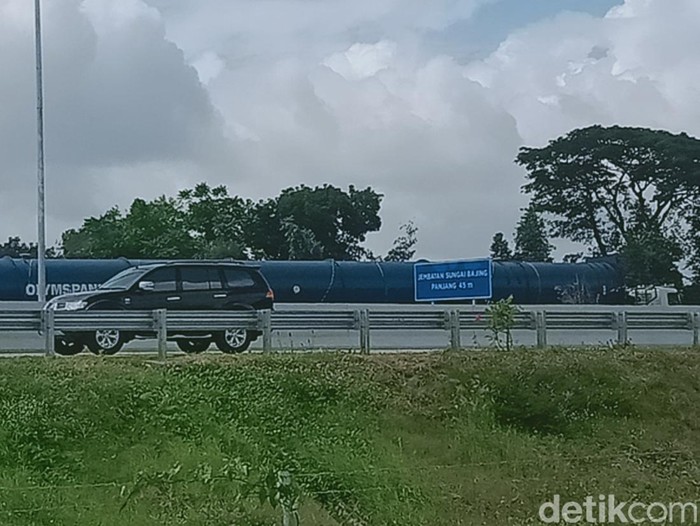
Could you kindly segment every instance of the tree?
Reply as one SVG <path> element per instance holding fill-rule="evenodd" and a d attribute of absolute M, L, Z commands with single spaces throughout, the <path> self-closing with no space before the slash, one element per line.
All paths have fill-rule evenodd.
<path fill-rule="evenodd" d="M 18 258 L 27 255 L 31 257 L 36 257 L 37 252 L 37 248 L 35 244 L 29 244 L 22 242 L 20 237 L 9 237 L 7 242 L 0 245 L 0 257 L 7 256 L 14 258 Z"/>
<path fill-rule="evenodd" d="M 282 230 L 286 241 L 289 259 L 294 260 L 316 260 L 322 258 L 323 251 L 323 247 L 317 240 L 314 234 L 310 229 L 302 227 L 296 224 L 287 217 L 282 222 Z"/>
<path fill-rule="evenodd" d="M 205 183 L 200 183 L 193 188 L 180 191 L 178 195 L 179 204 L 185 214 L 185 224 L 190 234 L 196 241 L 198 256 L 204 258 L 222 258 L 229 257 L 237 259 L 247 259 L 248 255 L 245 232 L 253 202 L 234 196 L 230 196 L 226 187 L 222 185 L 212 188 Z"/>
<path fill-rule="evenodd" d="M 700 204 L 696 204 L 693 208 L 689 221 L 690 227 L 686 246 L 689 253 L 688 267 L 692 274 L 692 283 L 683 289 L 683 302 L 696 305 L 700 303 Z"/>
<path fill-rule="evenodd" d="M 576 130 L 551 142 L 544 148 L 522 148 L 516 162 L 526 168 L 528 181 L 522 188 L 532 196 L 532 204 L 536 212 L 546 213 L 551 235 L 587 244 L 589 253 L 602 256 L 619 253 L 628 273 L 628 284 L 662 284 L 680 281 L 678 267 L 682 259 L 692 257 L 695 250 L 691 243 L 682 244 L 677 240 L 689 238 L 694 204 L 700 197 L 700 141 L 684 133 L 673 134 L 666 131 L 638 128 L 594 126 Z"/>
<path fill-rule="evenodd" d="M 490 248 L 490 254 L 492 259 L 497 260 L 509 260 L 513 259 L 512 253 L 508 242 L 505 238 L 503 232 L 498 232 L 492 237 L 492 242 Z"/>
<path fill-rule="evenodd" d="M 370 254 L 361 244 L 368 232 L 378 230 L 381 224 L 378 214 L 382 196 L 371 189 L 357 190 L 352 186 L 345 192 L 329 185 L 313 188 L 303 186 L 284 190 L 278 197 L 257 203 L 230 195 L 225 186 L 211 187 L 204 182 L 182 191 L 175 198 L 160 197 L 151 201 L 135 199 L 129 209 L 124 211 L 114 207 L 101 216 L 86 219 L 80 228 L 64 232 L 62 238 L 65 257 L 107 258 L 123 256 L 133 258 L 214 258 L 231 257 L 244 260 L 251 257 L 274 259 L 359 259 Z"/>
<path fill-rule="evenodd" d="M 552 261 L 551 254 L 553 247 L 549 242 L 546 235 L 545 223 L 538 215 L 534 208 L 530 205 L 524 212 L 516 227 L 514 259 L 523 261 L 540 262 L 548 262 Z"/>
<path fill-rule="evenodd" d="M 261 201 L 252 208 L 247 235 L 248 244 L 255 256 L 270 259 L 287 259 L 291 258 L 290 235 L 290 225 L 296 225 L 300 230 L 294 232 L 305 232 L 306 239 L 311 239 L 308 234 L 313 234 L 313 239 L 321 249 L 313 251 L 317 259 L 331 258 L 341 260 L 354 260 L 366 257 L 370 254 L 361 244 L 366 238 L 366 233 L 379 230 L 381 222 L 378 214 L 382 197 L 370 188 L 358 191 L 352 184 L 347 192 L 330 185 L 312 188 L 302 185 L 298 187 L 285 189 L 277 198 Z"/>
<path fill-rule="evenodd" d="M 632 242 L 637 228 L 658 228 L 665 237 L 686 216 L 692 203 L 700 196 L 700 141 L 683 133 L 675 135 L 665 131 L 640 128 L 592 126 L 584 129 L 577 129 L 564 136 L 552 141 L 544 148 L 521 148 L 516 162 L 526 168 L 528 181 L 522 188 L 532 196 L 532 204 L 536 211 L 548 214 L 552 235 L 593 245 L 596 252 L 604 256 L 621 249 L 623 245 Z M 647 210 L 646 225 L 634 225 L 633 217 L 641 209 Z"/>
<path fill-rule="evenodd" d="M 38 249 L 37 244 L 23 242 L 20 237 L 9 237 L 7 242 L 0 245 L 0 257 L 4 257 L 19 258 L 24 257 L 35 258 L 37 257 Z M 56 258 L 60 256 L 60 250 L 56 247 L 48 247 L 46 250 L 46 258 Z"/>
<path fill-rule="evenodd" d="M 683 251 L 679 242 L 675 239 L 663 234 L 659 228 L 650 228 L 646 227 L 633 229 L 628 235 L 628 239 L 621 249 L 620 254 L 624 272 L 626 285 L 633 287 L 651 284 L 672 284 L 679 288 L 682 288 L 682 276 L 674 263 L 683 257 Z"/>
<path fill-rule="evenodd" d="M 163 196 L 147 203 L 142 199 L 135 199 L 128 211 L 124 214 L 115 206 L 102 216 L 86 219 L 80 229 L 65 231 L 62 237 L 65 257 L 102 258 L 120 257 L 137 258 L 191 258 L 199 256 L 197 240 L 189 233 L 186 216 L 177 200 Z"/>
<path fill-rule="evenodd" d="M 393 261 L 398 262 L 411 260 L 415 254 L 415 247 L 417 243 L 417 228 L 411 220 L 406 223 L 401 225 L 399 230 L 404 232 L 394 240 L 392 248 L 388 252 L 383 261 Z"/>

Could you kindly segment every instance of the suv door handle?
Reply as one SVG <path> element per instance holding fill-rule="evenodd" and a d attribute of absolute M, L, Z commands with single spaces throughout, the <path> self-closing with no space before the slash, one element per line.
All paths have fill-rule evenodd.
<path fill-rule="evenodd" d="M 214 294 L 213 297 L 216 298 L 226 298 L 227 296 L 228 295 L 224 293 L 220 293 L 218 294 Z"/>
<path fill-rule="evenodd" d="M 181 299 L 181 297 L 179 296 L 173 296 L 171 297 L 167 297 L 167 301 L 177 301 Z"/>

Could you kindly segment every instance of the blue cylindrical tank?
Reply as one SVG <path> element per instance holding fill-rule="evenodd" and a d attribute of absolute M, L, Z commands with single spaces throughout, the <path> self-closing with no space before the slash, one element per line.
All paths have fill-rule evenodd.
<path fill-rule="evenodd" d="M 46 261 L 47 291 L 47 297 L 74 292 L 80 292 L 94 289 L 117 273 L 127 268 L 143 263 L 141 260 L 130 260 L 123 258 L 109 260 L 87 260 L 51 259 Z M 14 259 L 4 256 L 0 261 L 0 301 L 37 301 L 37 261 L 28 259 Z"/>
<path fill-rule="evenodd" d="M 285 303 L 414 303 L 413 262 L 360 262 L 325 260 L 321 261 L 263 261 L 257 263 L 275 293 L 276 301 Z M 493 264 L 493 299 L 498 300 L 512 295 L 516 304 L 601 303 L 610 292 L 622 287 L 622 274 L 613 262 L 565 263 L 534 263 L 496 260 Z M 47 275 L 47 296 L 94 289 L 115 274 L 131 266 L 156 262 L 152 260 L 131 260 L 120 258 L 111 260 L 50 259 L 46 261 Z M 13 259 L 5 257 L 0 259 L 0 301 L 13 301 L 36 300 L 37 267 L 35 260 Z"/>
<path fill-rule="evenodd" d="M 608 262 L 595 262 L 571 264 L 563 263 L 536 263 L 512 261 L 494 261 L 493 266 L 493 299 L 498 300 L 512 295 L 515 304 L 582 304 L 601 303 L 603 298 L 623 285 L 623 278 L 616 265 Z"/>
<path fill-rule="evenodd" d="M 412 303 L 414 298 L 413 287 L 413 265 L 408 263 L 376 262 L 358 262 L 326 260 L 322 261 L 259 261 L 260 269 L 274 291 L 276 300 L 280 302 L 316 303 Z"/>

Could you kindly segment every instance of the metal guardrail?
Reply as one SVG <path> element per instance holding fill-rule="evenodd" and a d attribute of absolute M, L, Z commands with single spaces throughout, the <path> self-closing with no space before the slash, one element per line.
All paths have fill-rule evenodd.
<path fill-rule="evenodd" d="M 321 305 L 303 309 L 271 311 L 93 311 L 59 312 L 37 310 L 0 310 L 0 331 L 39 332 L 44 335 L 46 354 L 54 354 L 54 338 L 58 331 L 86 332 L 102 329 L 118 329 L 131 332 L 151 333 L 157 338 L 159 353 L 165 357 L 168 333 L 237 328 L 262 331 L 264 352 L 271 350 L 273 331 L 336 330 L 358 331 L 360 350 L 366 353 L 370 351 L 370 335 L 372 331 L 410 331 L 425 330 L 446 331 L 449 335 L 450 348 L 461 349 L 461 330 L 489 330 L 489 315 L 483 306 L 467 306 L 462 310 L 450 307 L 420 306 L 393 308 L 385 306 L 376 308 L 344 306 L 326 309 Z M 515 314 L 512 330 L 536 331 L 538 348 L 547 347 L 547 331 L 577 331 L 608 330 L 617 332 L 617 343 L 627 343 L 629 330 L 692 332 L 692 344 L 698 347 L 700 340 L 700 309 L 671 308 L 665 309 L 633 308 L 609 308 L 577 306 L 538 306 L 529 308 L 520 307 Z"/>

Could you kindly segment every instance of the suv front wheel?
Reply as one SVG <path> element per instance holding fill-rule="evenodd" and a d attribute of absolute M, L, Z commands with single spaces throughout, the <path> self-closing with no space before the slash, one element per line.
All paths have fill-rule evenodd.
<path fill-rule="evenodd" d="M 95 354 L 114 355 L 122 348 L 125 342 L 121 331 L 114 329 L 103 329 L 87 334 L 86 340 L 86 344 L 89 350 Z"/>
<path fill-rule="evenodd" d="M 214 340 L 216 345 L 219 350 L 227 354 L 240 353 L 246 350 L 249 346 L 253 338 L 248 330 L 244 329 L 228 329 L 223 332 L 217 333 Z"/>

